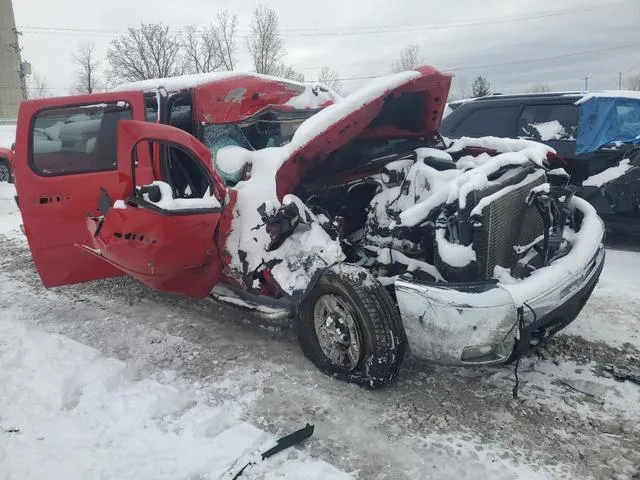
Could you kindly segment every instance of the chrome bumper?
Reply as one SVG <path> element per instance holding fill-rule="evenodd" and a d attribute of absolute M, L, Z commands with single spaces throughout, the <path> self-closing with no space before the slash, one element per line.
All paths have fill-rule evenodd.
<path fill-rule="evenodd" d="M 422 284 L 400 280 L 394 282 L 397 299 L 412 355 L 439 363 L 462 365 L 504 363 L 516 353 L 522 354 L 533 345 L 535 338 L 550 335 L 569 324 L 579 313 L 598 280 L 606 256 L 603 244 L 604 226 L 596 216 L 597 224 L 591 223 L 579 248 L 575 246 L 569 254 L 528 278 L 513 284 L 486 282 L 474 284 Z M 519 313 L 523 315 L 524 329 L 518 327 Z M 569 275 L 560 275 L 566 271 Z"/>

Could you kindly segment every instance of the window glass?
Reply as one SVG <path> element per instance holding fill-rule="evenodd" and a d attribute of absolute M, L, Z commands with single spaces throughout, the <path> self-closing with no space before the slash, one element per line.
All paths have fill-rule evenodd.
<path fill-rule="evenodd" d="M 575 140 L 577 130 L 578 114 L 578 107 L 573 104 L 558 104 L 554 105 L 531 105 L 525 107 L 518 121 L 518 136 L 542 141 L 557 140 Z"/>
<path fill-rule="evenodd" d="M 456 137 L 467 136 L 471 137 L 492 136 L 504 136 L 508 137 L 513 136 L 514 131 L 513 124 L 516 106 L 505 106 L 501 107 L 482 108 L 474 111 L 455 128 L 452 136 Z"/>
<path fill-rule="evenodd" d="M 117 163 L 117 125 L 120 119 L 133 119 L 131 106 L 126 102 L 114 102 L 90 105 L 65 107 L 43 110 L 35 117 L 31 132 L 32 164 L 37 173 L 44 175 L 59 175 L 88 172 L 114 170 Z"/>

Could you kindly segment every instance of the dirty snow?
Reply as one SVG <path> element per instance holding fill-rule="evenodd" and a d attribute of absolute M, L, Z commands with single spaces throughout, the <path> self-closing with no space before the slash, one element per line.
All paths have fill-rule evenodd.
<path fill-rule="evenodd" d="M 141 378 L 123 362 L 103 356 L 96 350 L 64 337 L 30 329 L 4 315 L 0 321 L 0 413 L 0 478 L 42 479 L 54 477 L 69 479 L 103 478 L 108 479 L 217 479 L 236 472 L 245 463 L 275 445 L 273 436 L 241 420 L 243 406 L 255 393 L 248 392 L 233 401 L 219 401 L 198 384 L 178 378 L 174 371 L 164 371 L 147 378 Z M 319 460 L 315 460 L 295 449 L 273 457 L 257 467 L 249 468 L 243 478 L 284 477 L 288 478 L 345 480 L 352 477 Z"/>
<path fill-rule="evenodd" d="M 543 141 L 555 140 L 563 138 L 565 134 L 565 129 L 562 125 L 558 120 L 553 120 L 553 121 L 537 123 L 530 124 L 530 127 L 532 127 L 537 131 L 540 138 Z"/>
<path fill-rule="evenodd" d="M 249 478 L 330 478 L 336 467 L 362 480 L 371 478 L 461 480 L 477 479 L 629 479 L 640 470 L 638 399 L 639 387 L 630 382 L 615 382 L 597 372 L 602 363 L 634 364 L 640 351 L 624 344 L 640 346 L 640 301 L 636 279 L 640 264 L 640 253 L 609 250 L 601 281 L 578 319 L 566 331 L 520 364 L 520 399 L 512 401 L 513 367 L 453 368 L 429 365 L 407 358 L 396 383 L 386 390 L 370 392 L 327 378 L 302 356 L 294 336 L 254 327 L 239 310 L 156 293 L 127 277 L 50 290 L 43 289 L 33 267 L 24 237 L 15 231 L 19 220 L 12 185 L 0 185 L 0 345 L 0 359 L 13 362 L 10 370 L 0 363 L 0 403 L 15 398 L 7 408 L 16 418 L 34 412 L 24 423 L 12 420 L 0 409 L 1 428 L 21 427 L 20 433 L 0 432 L 0 445 L 6 454 L 0 460 L 0 478 L 40 480 L 55 478 L 220 478 L 190 473 L 216 458 L 225 461 L 236 447 L 243 454 L 267 443 L 266 431 L 282 436 L 308 422 L 316 424 L 314 436 L 297 452 L 283 453 L 245 475 Z"/>
<path fill-rule="evenodd" d="M 15 185 L 4 182 L 0 182 L 0 234 L 13 238 L 24 239 L 20 226 L 22 222 L 20 213 L 15 202 L 14 197 L 16 194 Z"/>
<path fill-rule="evenodd" d="M 0 148 L 10 149 L 12 145 L 15 141 L 16 135 L 16 125 L 0 125 Z"/>
<path fill-rule="evenodd" d="M 640 272 L 640 253 L 635 252 L 607 249 L 604 267 L 599 283 L 590 300 L 585 307 L 578 321 L 569 326 L 566 332 L 574 335 L 578 335 L 593 341 L 600 341 L 619 347 L 625 344 L 630 344 L 640 351 L 640 297 L 638 287 L 638 272 Z M 625 314 L 626 309 L 630 309 L 633 314 Z"/>
<path fill-rule="evenodd" d="M 582 184 L 584 186 L 600 187 L 607 183 L 612 181 L 624 175 L 632 166 L 630 163 L 630 159 L 623 159 L 618 164 L 603 171 L 584 180 Z"/>

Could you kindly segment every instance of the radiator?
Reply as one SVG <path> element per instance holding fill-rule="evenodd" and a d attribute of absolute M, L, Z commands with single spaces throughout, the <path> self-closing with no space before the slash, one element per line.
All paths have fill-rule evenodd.
<path fill-rule="evenodd" d="M 482 226 L 473 232 L 473 243 L 477 258 L 479 278 L 487 280 L 493 277 L 495 266 L 499 265 L 510 269 L 514 262 L 514 245 L 527 245 L 543 234 L 544 228 L 543 219 L 535 207 L 526 206 L 525 201 L 531 189 L 546 182 L 546 176 L 541 172 L 537 175 L 533 174 L 518 184 L 506 187 L 491 196 L 492 201 L 481 210 Z"/>

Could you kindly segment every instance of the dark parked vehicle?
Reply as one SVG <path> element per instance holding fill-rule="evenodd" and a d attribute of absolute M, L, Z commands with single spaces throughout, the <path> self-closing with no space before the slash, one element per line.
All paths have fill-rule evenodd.
<path fill-rule="evenodd" d="M 588 200 L 596 209 L 607 225 L 608 230 L 621 233 L 640 235 L 640 144 L 640 92 L 617 92 L 576 92 L 510 95 L 496 95 L 450 103 L 451 112 L 443 121 L 441 132 L 445 137 L 452 138 L 489 136 L 532 139 L 547 144 L 567 161 L 566 171 L 570 174 L 570 183 L 578 188 L 577 194 Z"/>
<path fill-rule="evenodd" d="M 12 157 L 11 148 L 15 140 L 15 133 L 16 129 L 15 125 L 11 124 L 4 125 L 0 123 L 0 182 L 13 182 L 12 167 Z"/>

